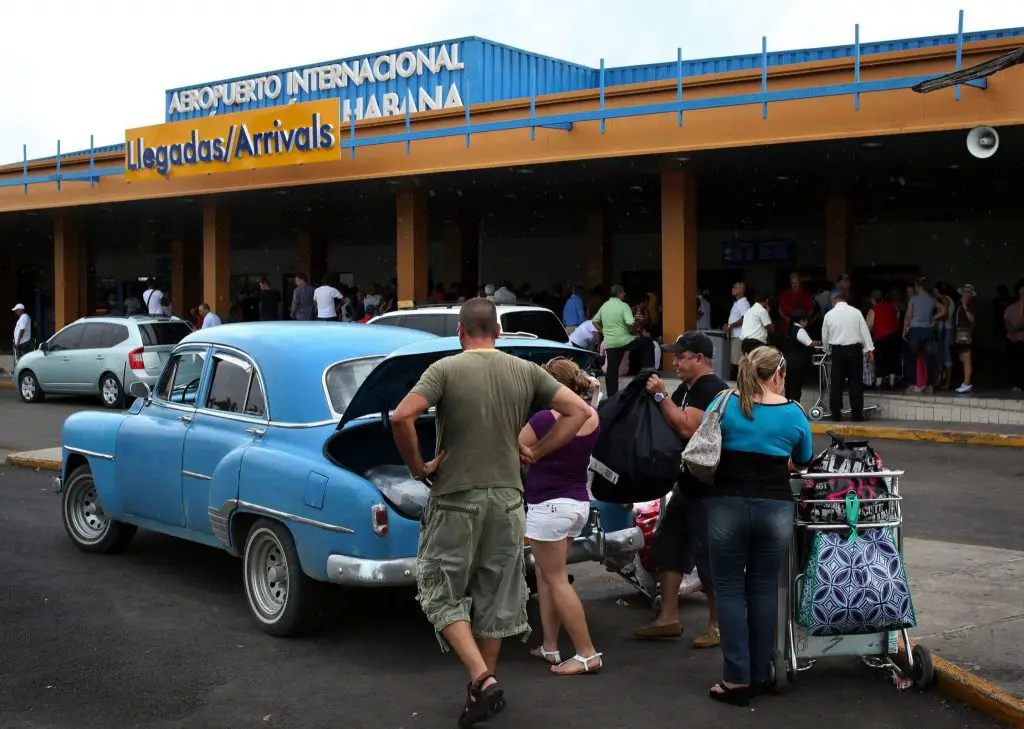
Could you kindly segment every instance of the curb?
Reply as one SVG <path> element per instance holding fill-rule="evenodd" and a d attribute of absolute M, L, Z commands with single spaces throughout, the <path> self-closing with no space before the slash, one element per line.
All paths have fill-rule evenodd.
<path fill-rule="evenodd" d="M 932 658 L 938 690 L 944 695 L 967 704 L 993 718 L 1014 727 L 1024 727 L 1024 701 L 975 674 L 971 673 L 932 653 Z"/>
<path fill-rule="evenodd" d="M 968 431 L 903 428 L 892 426 L 850 425 L 815 422 L 811 424 L 812 433 L 816 435 L 825 435 L 829 430 L 843 436 L 889 440 L 950 444 L 1024 448 L 1024 434 L 1010 434 Z"/>
<path fill-rule="evenodd" d="M 2 379 L 0 379 L 0 389 L 15 389 L 15 383 L 7 379 L 6 376 L 2 376 Z"/>
<path fill-rule="evenodd" d="M 4 465 L 53 471 L 58 473 L 61 469 L 61 460 L 31 457 L 18 454 L 8 454 L 4 460 Z"/>

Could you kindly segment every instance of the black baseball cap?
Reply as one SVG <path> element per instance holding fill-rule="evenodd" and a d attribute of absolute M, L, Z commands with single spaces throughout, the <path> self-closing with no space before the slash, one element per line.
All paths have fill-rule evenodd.
<path fill-rule="evenodd" d="M 674 343 L 665 345 L 661 348 L 666 352 L 677 354 L 688 352 L 702 355 L 708 360 L 712 359 L 714 354 L 714 345 L 712 339 L 704 333 L 699 331 L 689 331 L 679 336 Z"/>

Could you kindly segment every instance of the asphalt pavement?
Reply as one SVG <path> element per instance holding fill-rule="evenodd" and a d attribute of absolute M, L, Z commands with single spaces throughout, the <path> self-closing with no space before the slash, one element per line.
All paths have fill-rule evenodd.
<path fill-rule="evenodd" d="M 103 409 L 98 398 L 48 396 L 43 403 L 24 403 L 15 389 L 0 389 L 0 460 L 8 453 L 60 445 L 61 425 L 70 414 L 85 409 Z"/>
<path fill-rule="evenodd" d="M 219 551 L 142 531 L 125 555 L 108 557 L 80 553 L 63 533 L 51 473 L 0 467 L 0 551 L 7 566 L 7 588 L 0 592 L 0 643 L 3 653 L 0 675 L 0 725 L 14 729 L 143 727 L 159 729 L 261 727 L 425 728 L 453 727 L 464 696 L 465 678 L 454 656 L 442 655 L 409 590 L 331 591 L 327 626 L 305 639 L 273 639 L 262 634 L 247 615 L 238 561 Z M 800 676 L 800 686 L 787 696 L 761 698 L 749 710 L 719 705 L 707 698 L 707 689 L 720 677 L 720 653 L 691 651 L 688 642 L 649 644 L 630 639 L 629 630 L 649 619 L 649 604 L 620 579 L 590 566 L 574 570 L 597 647 L 605 654 L 606 668 L 601 674 L 576 678 L 551 677 L 523 643 L 508 640 L 499 673 L 508 695 L 509 707 L 491 726 L 669 728 L 683 723 L 700 726 L 782 726 L 805 729 L 878 726 L 947 728 L 996 726 L 989 718 L 931 692 L 897 691 L 887 677 L 852 660 L 821 663 Z M 689 636 L 697 632 L 705 612 L 702 597 L 684 598 L 683 614 Z"/>

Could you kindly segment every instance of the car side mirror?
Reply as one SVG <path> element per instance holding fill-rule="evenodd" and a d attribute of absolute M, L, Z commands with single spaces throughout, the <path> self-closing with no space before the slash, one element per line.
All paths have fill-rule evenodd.
<path fill-rule="evenodd" d="M 128 391 L 130 395 L 137 398 L 141 398 L 145 400 L 149 399 L 151 395 L 150 387 L 145 382 L 135 381 L 129 385 Z"/>
<path fill-rule="evenodd" d="M 49 343 L 47 342 L 43 342 L 39 345 L 38 349 L 45 354 L 47 354 L 49 350 Z"/>

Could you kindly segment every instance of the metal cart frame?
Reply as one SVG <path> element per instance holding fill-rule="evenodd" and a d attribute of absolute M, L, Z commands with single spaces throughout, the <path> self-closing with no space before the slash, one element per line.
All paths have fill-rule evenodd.
<path fill-rule="evenodd" d="M 810 669 L 817 659 L 836 656 L 859 657 L 870 667 L 889 670 L 898 688 L 903 689 L 916 685 L 923 690 L 934 682 L 934 670 L 930 653 L 924 645 L 911 646 L 907 629 L 863 635 L 812 636 L 797 622 L 803 586 L 803 573 L 811 537 L 815 531 L 848 531 L 848 523 L 816 523 L 800 517 L 798 512 L 794 525 L 788 556 L 781 572 L 778 593 L 778 623 L 772 665 L 770 669 L 770 682 L 777 691 L 783 689 L 787 681 L 795 683 L 800 672 Z M 891 506 L 887 521 L 858 521 L 856 528 L 893 528 L 898 551 L 903 555 L 902 514 L 902 498 L 899 494 L 899 478 L 905 472 L 885 470 L 860 473 L 814 473 L 792 478 L 790 482 L 794 497 L 802 505 L 825 504 L 845 510 L 845 503 L 831 500 L 798 500 L 806 480 L 828 480 L 838 476 L 851 479 L 873 477 L 886 479 L 889 496 L 872 499 L 860 499 L 861 503 L 884 502 Z M 906 668 L 902 668 L 891 659 L 899 653 L 898 637 L 902 638 L 906 653 Z"/>
<path fill-rule="evenodd" d="M 811 420 L 816 421 L 832 417 L 830 408 L 831 376 L 831 362 L 830 357 L 820 345 L 812 356 L 812 364 L 818 368 L 819 378 L 818 396 L 814 405 L 809 409 L 808 414 Z M 878 409 L 878 405 L 865 405 L 863 411 L 864 419 L 870 419 Z M 850 415 L 853 411 L 849 408 L 845 408 L 841 411 L 841 415 Z"/>

